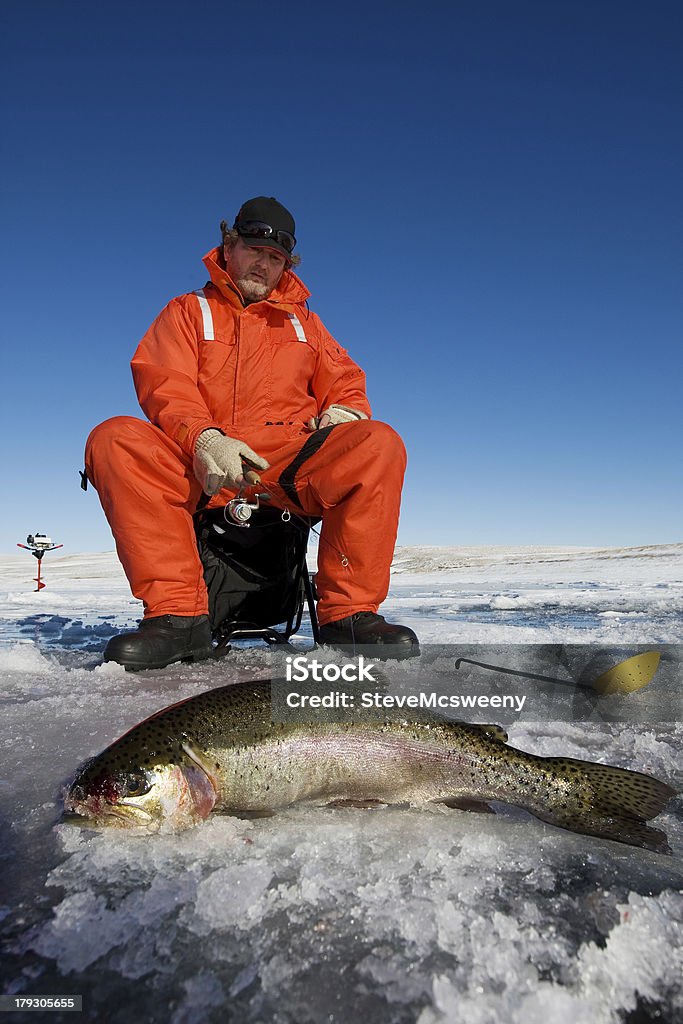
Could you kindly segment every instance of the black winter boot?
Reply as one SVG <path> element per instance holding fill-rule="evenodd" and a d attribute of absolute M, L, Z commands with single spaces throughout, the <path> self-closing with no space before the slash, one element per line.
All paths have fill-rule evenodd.
<path fill-rule="evenodd" d="M 136 631 L 112 637 L 105 648 L 104 662 L 114 661 L 133 671 L 161 668 L 178 661 L 193 661 L 208 658 L 212 653 L 211 632 L 207 616 L 179 616 L 167 614 L 161 616 L 143 619 Z"/>
<path fill-rule="evenodd" d="M 418 637 L 409 627 L 387 623 L 383 616 L 367 611 L 362 611 L 337 621 L 320 626 L 319 631 L 320 644 L 344 649 L 346 654 L 366 653 L 377 658 L 388 659 L 398 659 L 420 655 Z"/>

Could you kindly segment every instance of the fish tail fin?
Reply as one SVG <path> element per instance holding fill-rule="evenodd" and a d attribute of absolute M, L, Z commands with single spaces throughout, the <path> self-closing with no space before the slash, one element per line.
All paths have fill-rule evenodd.
<path fill-rule="evenodd" d="M 543 758 L 546 767 L 555 775 L 559 775 L 570 784 L 571 795 L 541 809 L 534 808 L 533 813 L 544 821 L 581 833 L 609 839 L 661 853 L 671 853 L 666 834 L 662 831 L 648 826 L 646 822 L 657 816 L 676 793 L 670 786 L 651 776 L 629 770 L 567 758 Z"/>

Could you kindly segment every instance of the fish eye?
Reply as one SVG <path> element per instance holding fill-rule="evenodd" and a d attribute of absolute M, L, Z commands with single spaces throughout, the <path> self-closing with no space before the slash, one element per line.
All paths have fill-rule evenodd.
<path fill-rule="evenodd" d="M 143 795 L 150 791 L 152 787 L 147 777 L 144 773 L 130 773 L 124 777 L 123 781 L 124 787 L 124 796 L 129 797 L 134 797 Z"/>

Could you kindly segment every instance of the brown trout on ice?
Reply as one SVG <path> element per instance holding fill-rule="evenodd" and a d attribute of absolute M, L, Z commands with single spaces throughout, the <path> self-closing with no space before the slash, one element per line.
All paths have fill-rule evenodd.
<path fill-rule="evenodd" d="M 455 806 L 494 800 L 522 807 L 545 822 L 580 833 L 611 839 L 662 853 L 670 851 L 664 832 L 647 826 L 676 792 L 666 784 L 646 774 L 570 758 L 536 756 L 506 745 L 507 735 L 500 727 L 443 721 L 394 722 L 280 723 L 271 722 L 271 683 L 262 681 L 219 687 L 167 707 L 139 724 L 80 768 L 64 799 L 65 811 L 83 816 L 90 824 L 141 828 L 151 831 L 188 828 L 213 812 L 263 814 L 294 803 L 341 804 L 421 804 L 440 801 Z"/>

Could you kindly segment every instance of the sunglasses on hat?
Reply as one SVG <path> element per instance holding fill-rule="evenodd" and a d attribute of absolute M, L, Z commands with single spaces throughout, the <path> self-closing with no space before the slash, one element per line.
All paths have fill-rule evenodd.
<path fill-rule="evenodd" d="M 259 221 L 240 221 L 235 223 L 235 227 L 240 236 L 248 238 L 255 238 L 273 240 L 282 246 L 287 252 L 291 253 L 296 243 L 294 235 L 286 231 L 273 229 L 269 224 Z"/>

